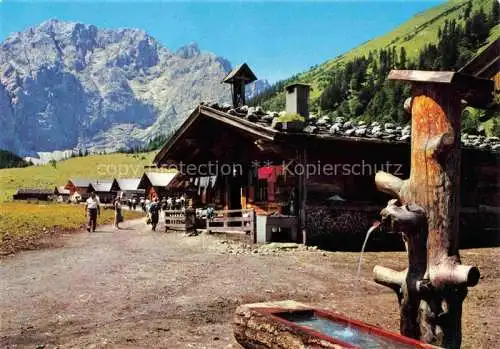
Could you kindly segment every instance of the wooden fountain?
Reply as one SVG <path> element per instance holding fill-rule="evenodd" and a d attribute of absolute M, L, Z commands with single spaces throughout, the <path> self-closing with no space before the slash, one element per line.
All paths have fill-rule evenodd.
<path fill-rule="evenodd" d="M 461 323 L 462 303 L 467 294 L 467 288 L 477 285 L 480 275 L 478 268 L 461 264 L 459 253 L 459 238 L 458 233 L 459 213 L 460 157 L 460 118 L 464 100 L 469 106 L 486 107 L 493 99 L 493 81 L 481 79 L 454 72 L 400 71 L 396 70 L 389 73 L 389 79 L 412 82 L 412 100 L 404 105 L 411 110 L 412 125 L 410 178 L 403 180 L 385 172 L 376 173 L 375 181 L 378 189 L 395 197 L 382 212 L 383 223 L 389 225 L 392 231 L 401 233 L 407 249 L 409 267 L 403 271 L 396 271 L 376 265 L 373 271 L 375 282 L 392 288 L 396 292 L 400 306 L 400 330 L 403 335 L 446 348 L 459 348 L 461 344 Z"/>
<path fill-rule="evenodd" d="M 316 321 L 341 324 L 361 333 L 366 337 L 388 340 L 391 348 L 459 348 L 461 343 L 461 320 L 462 304 L 468 288 L 478 283 L 480 275 L 477 267 L 461 265 L 458 248 L 458 228 L 460 168 L 460 117 L 464 99 L 470 106 L 485 107 L 493 100 L 493 81 L 481 79 L 454 72 L 392 71 L 388 79 L 408 81 L 413 84 L 412 99 L 405 105 L 412 115 L 411 166 L 410 179 L 403 180 L 384 172 L 377 173 L 375 180 L 378 189 L 395 196 L 381 212 L 383 224 L 390 227 L 391 231 L 402 234 L 407 249 L 409 266 L 405 271 L 397 271 L 379 266 L 374 267 L 375 282 L 389 287 L 396 292 L 400 306 L 400 334 L 395 334 L 334 312 L 290 301 L 240 305 L 236 311 L 233 324 L 235 338 L 244 348 L 265 349 L 317 349 L 324 348 L 349 349 L 366 347 L 358 342 L 350 342 L 330 331 L 322 331 L 292 320 L 293 316 L 300 316 Z"/>

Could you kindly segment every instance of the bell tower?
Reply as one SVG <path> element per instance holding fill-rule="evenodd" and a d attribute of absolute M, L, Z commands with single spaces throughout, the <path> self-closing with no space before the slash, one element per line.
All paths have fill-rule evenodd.
<path fill-rule="evenodd" d="M 244 63 L 234 68 L 224 79 L 222 83 L 227 83 L 232 85 L 232 97 L 233 107 L 236 108 L 245 105 L 245 85 L 246 85 L 258 79 L 246 63 Z"/>

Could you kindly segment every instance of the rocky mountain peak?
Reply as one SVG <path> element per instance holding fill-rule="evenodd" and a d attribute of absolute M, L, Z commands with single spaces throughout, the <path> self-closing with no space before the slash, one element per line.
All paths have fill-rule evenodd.
<path fill-rule="evenodd" d="M 177 55 L 182 58 L 187 59 L 192 58 L 195 56 L 199 55 L 201 52 L 199 47 L 197 43 L 193 42 L 181 47 L 177 50 L 176 55 Z"/>
<path fill-rule="evenodd" d="M 155 135 L 168 133 L 181 122 L 198 103 L 205 100 L 224 102 L 231 100 L 229 86 L 220 83 L 231 68 L 231 64 L 225 59 L 208 52 L 202 52 L 195 42 L 182 47 L 174 54 L 145 32 L 137 29 L 104 29 L 81 23 L 60 21 L 54 19 L 7 37 L 0 45 L 0 122 L 4 127 L 4 132 L 0 136 L 0 149 L 9 150 L 21 155 L 33 155 L 37 153 L 81 147 L 93 150 L 105 150 L 110 151 L 143 143 Z M 268 86 L 260 84 L 257 90 Z"/>

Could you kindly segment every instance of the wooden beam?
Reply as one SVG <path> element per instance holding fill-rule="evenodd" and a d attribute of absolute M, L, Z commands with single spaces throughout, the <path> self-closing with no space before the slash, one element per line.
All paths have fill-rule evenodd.
<path fill-rule="evenodd" d="M 390 288 L 394 290 L 400 298 L 401 289 L 404 284 L 407 272 L 407 270 L 401 271 L 396 271 L 389 268 L 383 267 L 378 265 L 374 267 L 373 272 L 375 282 L 379 284 Z"/>
<path fill-rule="evenodd" d="M 467 101 L 468 105 L 479 108 L 489 108 L 494 102 L 494 81 L 456 72 L 448 71 L 439 72 L 435 71 L 403 70 L 392 70 L 389 74 L 388 79 L 415 83 L 436 84 L 444 84 L 453 86 L 453 92 L 463 99 Z"/>
<path fill-rule="evenodd" d="M 167 156 L 169 151 L 185 133 L 200 115 L 200 107 L 197 107 L 190 115 L 163 147 L 158 153 L 153 160 L 153 164 L 162 165 L 163 159 Z"/>

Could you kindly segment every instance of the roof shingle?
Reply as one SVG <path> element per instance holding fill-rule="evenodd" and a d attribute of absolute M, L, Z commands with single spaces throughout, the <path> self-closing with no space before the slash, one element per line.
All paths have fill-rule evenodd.
<path fill-rule="evenodd" d="M 153 186 L 160 187 L 165 187 L 174 179 L 177 174 L 177 172 L 145 172 L 144 174 L 149 180 Z"/>
<path fill-rule="evenodd" d="M 134 191 L 138 190 L 138 186 L 140 182 L 140 178 L 121 178 L 116 180 L 120 188 L 120 190 L 125 191 Z"/>

